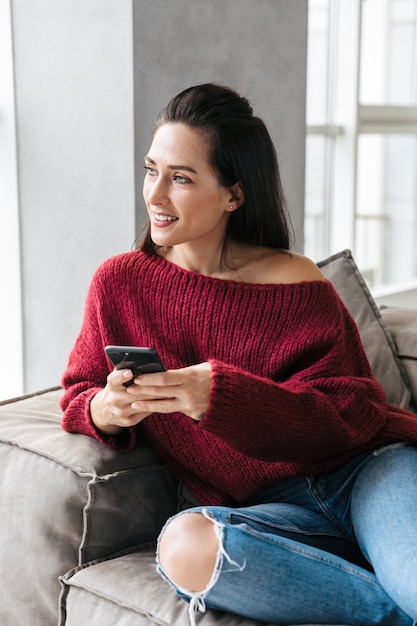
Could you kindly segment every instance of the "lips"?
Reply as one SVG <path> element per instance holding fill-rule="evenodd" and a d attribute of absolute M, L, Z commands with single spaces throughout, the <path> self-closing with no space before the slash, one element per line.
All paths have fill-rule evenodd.
<path fill-rule="evenodd" d="M 155 228 L 166 228 L 170 226 L 175 222 L 180 219 L 171 215 L 153 212 L 152 215 L 152 223 Z"/>
<path fill-rule="evenodd" d="M 178 219 L 177 217 L 166 215 L 158 214 L 154 214 L 154 217 L 155 221 L 160 222 L 168 222 L 177 221 Z"/>

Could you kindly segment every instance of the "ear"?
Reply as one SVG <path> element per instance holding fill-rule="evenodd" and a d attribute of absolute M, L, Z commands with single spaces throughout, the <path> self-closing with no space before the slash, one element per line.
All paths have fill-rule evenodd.
<path fill-rule="evenodd" d="M 230 212 L 234 211 L 240 207 L 245 202 L 244 195 L 239 182 L 236 182 L 230 189 L 231 197 L 229 201 L 228 209 Z"/>

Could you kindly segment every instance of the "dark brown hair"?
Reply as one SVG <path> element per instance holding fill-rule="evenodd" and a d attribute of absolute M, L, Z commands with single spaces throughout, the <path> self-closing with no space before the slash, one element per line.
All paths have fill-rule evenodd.
<path fill-rule="evenodd" d="M 217 176 L 220 185 L 230 189 L 238 181 L 244 196 L 244 204 L 230 214 L 225 240 L 224 252 L 229 240 L 250 244 L 256 246 L 264 246 L 288 250 L 290 245 L 290 223 L 288 218 L 275 148 L 264 122 L 253 114 L 249 101 L 230 88 L 214 84 L 201 84 L 187 89 L 175 96 L 157 117 L 154 132 L 161 126 L 168 123 L 179 123 L 190 127 L 201 133 L 207 142 L 209 162 Z M 153 252 L 156 247 L 150 236 L 150 226 L 140 247 L 147 252 Z"/>

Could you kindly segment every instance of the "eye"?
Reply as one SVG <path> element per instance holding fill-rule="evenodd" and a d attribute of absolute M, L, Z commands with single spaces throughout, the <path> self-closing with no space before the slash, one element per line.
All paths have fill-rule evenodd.
<path fill-rule="evenodd" d="M 174 174 L 173 180 L 180 184 L 187 184 L 192 182 L 189 178 L 176 174 L 175 176 Z"/>
<path fill-rule="evenodd" d="M 156 170 L 152 167 L 148 165 L 145 165 L 144 168 L 149 176 L 156 176 L 157 174 Z"/>

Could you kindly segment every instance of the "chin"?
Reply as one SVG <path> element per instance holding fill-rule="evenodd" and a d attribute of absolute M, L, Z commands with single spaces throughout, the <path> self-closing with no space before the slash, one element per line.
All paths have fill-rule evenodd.
<path fill-rule="evenodd" d="M 151 232 L 151 238 L 154 244 L 159 247 L 164 248 L 168 248 L 173 246 L 176 242 L 172 240 L 172 238 L 163 237 L 157 234 L 155 234 Z"/>

